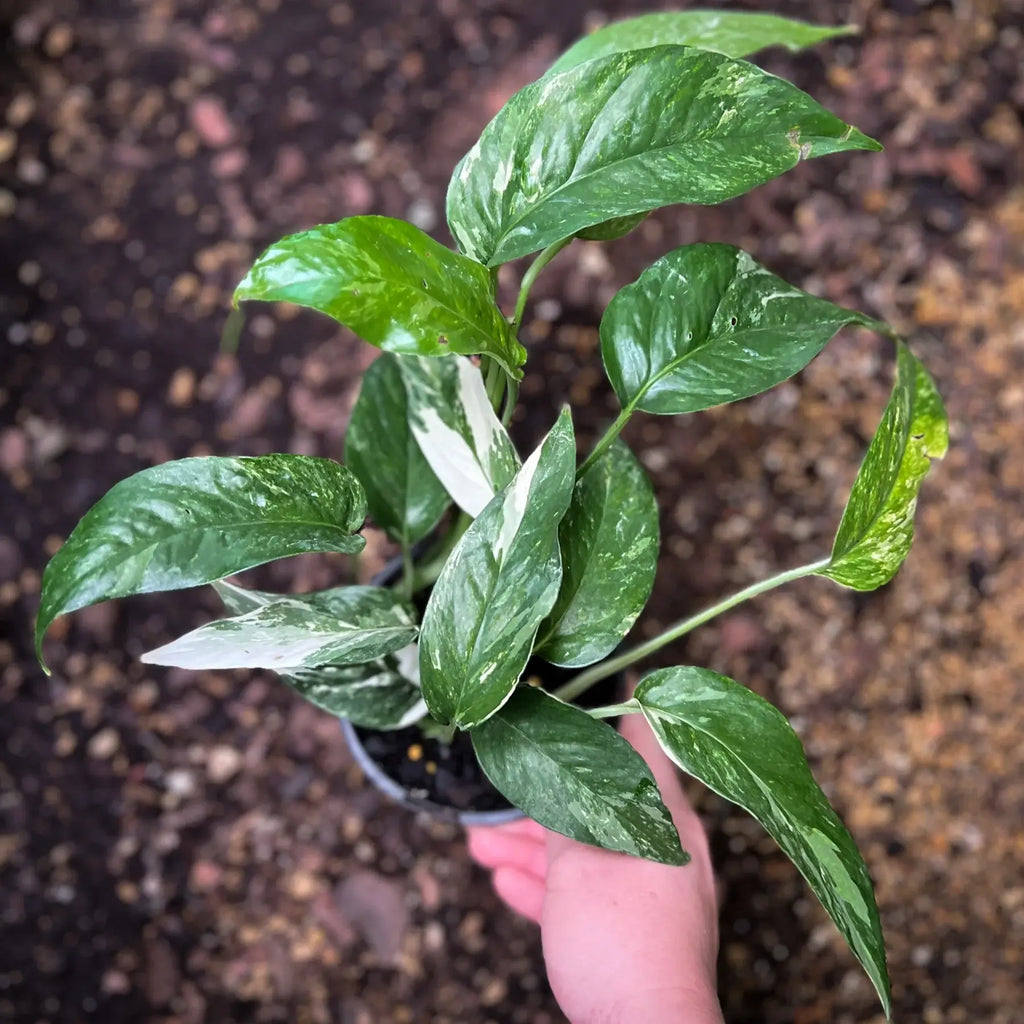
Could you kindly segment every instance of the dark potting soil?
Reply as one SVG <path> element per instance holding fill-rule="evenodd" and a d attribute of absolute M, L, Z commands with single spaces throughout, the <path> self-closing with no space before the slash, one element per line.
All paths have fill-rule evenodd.
<path fill-rule="evenodd" d="M 480 812 L 506 809 L 513 806 L 488 780 L 477 760 L 469 732 L 458 732 L 449 744 L 425 735 L 418 726 L 413 725 L 399 730 L 383 731 L 356 728 L 356 732 L 368 755 L 387 775 L 402 786 L 410 797 L 460 811 Z M 547 689 L 555 689 L 574 675 L 576 670 L 568 670 L 533 661 L 527 667 L 523 678 L 528 681 L 541 680 Z M 581 706 L 595 707 L 613 702 L 619 696 L 621 677 L 616 676 L 597 684 L 580 699 Z"/>

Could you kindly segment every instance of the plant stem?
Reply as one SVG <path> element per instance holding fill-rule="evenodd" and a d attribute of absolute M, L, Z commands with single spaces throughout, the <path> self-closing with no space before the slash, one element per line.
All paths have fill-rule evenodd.
<path fill-rule="evenodd" d="M 631 405 L 624 408 L 602 437 L 598 443 L 577 470 L 576 479 L 581 479 L 589 469 L 604 453 L 619 435 L 634 411 Z"/>
<path fill-rule="evenodd" d="M 457 520 L 439 545 L 431 553 L 428 560 L 416 567 L 413 590 L 414 593 L 435 582 L 448 558 L 473 520 L 466 512 L 460 512 Z"/>
<path fill-rule="evenodd" d="M 501 419 L 502 425 L 507 428 L 511 420 L 518 397 L 519 389 L 519 382 L 514 380 L 510 377 L 506 377 L 505 403 Z"/>
<path fill-rule="evenodd" d="M 485 389 L 492 406 L 496 412 L 500 407 L 501 399 L 505 390 L 504 386 L 505 372 L 499 363 L 495 360 L 485 356 L 481 362 L 481 369 L 485 376 Z"/>
<path fill-rule="evenodd" d="M 412 555 L 409 543 L 403 540 L 402 547 L 402 591 L 406 600 L 411 600 L 414 593 L 414 588 L 415 572 Z"/>
<path fill-rule="evenodd" d="M 567 702 L 574 700 L 593 685 L 657 651 L 664 646 L 728 610 L 745 601 L 784 584 L 812 574 L 828 565 L 830 558 L 824 558 L 809 564 L 785 571 L 745 588 L 702 611 L 673 625 L 657 636 L 623 653 L 591 667 L 578 675 L 553 693 L 555 697 Z"/>
<path fill-rule="evenodd" d="M 573 241 L 573 236 L 551 244 L 538 255 L 523 276 L 513 317 L 511 323 L 514 329 L 518 328 L 521 323 L 530 291 L 540 273 L 559 252 Z"/>

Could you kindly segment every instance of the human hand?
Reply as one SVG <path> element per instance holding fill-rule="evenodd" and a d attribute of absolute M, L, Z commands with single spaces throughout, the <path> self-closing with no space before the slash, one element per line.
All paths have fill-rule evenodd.
<path fill-rule="evenodd" d="M 529 820 L 493 828 L 469 829 L 469 852 L 480 864 L 492 870 L 495 891 L 513 909 L 540 925 L 548 978 L 557 1001 L 573 1024 L 723 1024 L 716 993 L 715 966 L 718 947 L 717 899 L 706 834 L 681 787 L 672 766 L 640 715 L 627 715 L 620 731 L 648 762 L 691 859 L 686 866 L 672 867 L 588 846 L 549 831 Z"/>

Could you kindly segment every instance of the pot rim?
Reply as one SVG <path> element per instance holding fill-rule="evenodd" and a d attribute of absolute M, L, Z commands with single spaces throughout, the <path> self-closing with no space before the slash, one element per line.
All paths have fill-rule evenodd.
<path fill-rule="evenodd" d="M 396 802 L 411 810 L 425 813 L 436 819 L 449 821 L 465 826 L 495 826 L 523 819 L 527 816 L 516 807 L 487 811 L 461 810 L 426 799 L 413 796 L 383 770 L 368 754 L 359 737 L 355 726 L 348 720 L 341 717 L 340 722 L 342 732 L 357 763 L 365 776 L 377 789 Z"/>

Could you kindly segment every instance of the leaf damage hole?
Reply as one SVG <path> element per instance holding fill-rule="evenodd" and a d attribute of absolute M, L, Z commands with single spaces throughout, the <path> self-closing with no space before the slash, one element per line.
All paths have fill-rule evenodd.
<path fill-rule="evenodd" d="M 730 319 L 730 323 L 732 326 L 736 326 L 738 322 L 738 320 L 736 316 L 732 316 Z"/>
<path fill-rule="evenodd" d="M 450 343 L 447 338 L 444 334 L 439 334 L 437 341 L 438 345 L 446 346 Z"/>

